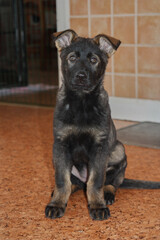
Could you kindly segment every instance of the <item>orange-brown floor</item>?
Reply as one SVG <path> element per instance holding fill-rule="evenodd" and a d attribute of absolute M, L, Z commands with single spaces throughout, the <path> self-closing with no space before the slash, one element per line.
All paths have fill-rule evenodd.
<path fill-rule="evenodd" d="M 154 239 L 160 239 L 160 190 L 131 190 L 119 189 L 116 196 L 116 202 L 110 207 L 111 217 L 105 221 L 94 221 L 90 219 L 87 208 L 87 202 L 84 193 L 81 191 L 75 193 L 70 198 L 66 212 L 64 217 L 57 220 L 46 219 L 44 213 L 45 206 L 49 202 L 51 192 L 54 186 L 54 171 L 52 167 L 52 145 L 53 141 L 52 132 L 52 124 L 53 110 L 50 108 L 42 108 L 18 106 L 11 106 L 0 104 L 0 184 L 1 190 L 0 195 L 0 240 L 60 240 L 102 239 L 107 240 Z M 160 150 L 143 148 L 132 146 L 126 146 L 126 150 L 128 157 L 128 165 L 126 173 L 126 177 L 131 178 L 160 181 Z M 120 127 L 120 122 L 116 121 L 116 125 Z"/>

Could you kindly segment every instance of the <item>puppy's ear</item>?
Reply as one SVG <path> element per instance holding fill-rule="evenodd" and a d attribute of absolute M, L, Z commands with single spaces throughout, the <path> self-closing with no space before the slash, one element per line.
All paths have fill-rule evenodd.
<path fill-rule="evenodd" d="M 99 35 L 98 35 L 94 38 L 93 39 L 94 42 L 99 45 L 99 48 L 106 53 L 109 58 L 113 55 L 121 43 L 121 41 L 112 37 L 111 37 L 107 35 L 101 34 Z"/>
<path fill-rule="evenodd" d="M 53 33 L 53 41 L 54 41 L 56 46 L 59 51 L 60 51 L 65 48 L 69 46 L 78 36 L 73 30 L 69 29 L 61 32 Z"/>

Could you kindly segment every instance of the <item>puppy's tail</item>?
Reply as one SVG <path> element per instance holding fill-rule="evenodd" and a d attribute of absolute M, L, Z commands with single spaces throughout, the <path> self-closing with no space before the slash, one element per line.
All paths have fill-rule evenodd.
<path fill-rule="evenodd" d="M 125 178 L 123 182 L 120 186 L 120 188 L 127 189 L 160 189 L 160 182 L 148 181 L 139 180 L 129 179 Z M 82 181 L 72 174 L 71 175 L 71 180 L 72 184 L 79 186 L 79 188 L 77 188 L 77 190 L 80 189 L 86 190 L 86 183 L 82 182 Z"/>
<path fill-rule="evenodd" d="M 125 178 L 123 182 L 120 186 L 120 188 L 129 189 L 160 189 L 160 182 L 148 181 L 139 180 L 127 179 Z"/>

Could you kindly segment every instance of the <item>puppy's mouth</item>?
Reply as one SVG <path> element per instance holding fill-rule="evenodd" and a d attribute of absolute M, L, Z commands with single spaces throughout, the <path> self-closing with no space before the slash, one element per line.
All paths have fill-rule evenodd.
<path fill-rule="evenodd" d="M 81 71 L 79 71 L 76 73 L 72 82 L 72 89 L 77 90 L 81 90 L 81 91 L 85 90 L 88 91 L 91 87 L 91 85 L 89 79 L 88 73 L 85 71 L 79 70 Z"/>
<path fill-rule="evenodd" d="M 75 84 L 72 84 L 72 89 L 75 91 L 90 91 L 92 89 L 91 85 L 86 85 L 79 83 Z"/>

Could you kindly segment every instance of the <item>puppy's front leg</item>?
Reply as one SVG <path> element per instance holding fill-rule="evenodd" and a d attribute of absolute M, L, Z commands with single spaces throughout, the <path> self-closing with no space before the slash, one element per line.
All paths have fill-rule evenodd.
<path fill-rule="evenodd" d="M 55 187 L 53 195 L 50 202 L 46 207 L 45 213 L 46 217 L 54 219 L 57 218 L 61 217 L 64 215 L 65 209 L 67 205 L 68 200 L 71 193 L 71 179 L 70 181 L 71 169 L 70 164 L 67 160 L 65 154 L 65 152 L 62 147 L 55 143 L 54 146 L 54 157 L 55 177 Z"/>
<path fill-rule="evenodd" d="M 91 218 L 95 220 L 104 220 L 108 218 L 109 218 L 110 214 L 109 210 L 106 206 L 106 203 L 104 199 L 104 190 L 103 190 L 105 178 L 106 167 L 106 163 L 103 155 L 101 154 L 97 154 L 97 156 L 92 161 L 89 165 L 89 176 L 87 184 L 87 194 L 89 211 Z"/>

